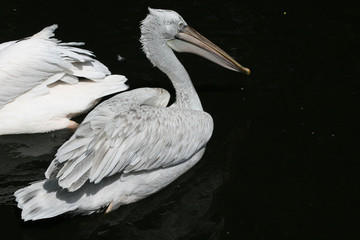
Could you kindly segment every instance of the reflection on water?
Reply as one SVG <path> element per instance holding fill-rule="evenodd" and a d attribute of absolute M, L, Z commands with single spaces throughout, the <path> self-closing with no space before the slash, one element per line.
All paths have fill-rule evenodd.
<path fill-rule="evenodd" d="M 33 181 L 43 178 L 44 174 L 43 169 L 47 167 L 56 152 L 57 148 L 71 136 L 71 132 L 64 130 L 46 134 L 20 135 L 16 135 L 0 136 L 0 170 L 1 168 L 0 177 L 0 204 L 8 204 L 15 205 L 13 194 L 21 185 L 25 185 Z"/>
<path fill-rule="evenodd" d="M 9 156 L 16 157 L 39 157 L 43 155 L 49 154 L 53 155 L 56 151 L 58 147 L 72 135 L 72 132 L 67 130 L 63 130 L 50 133 L 25 135 L 10 135 L 0 136 L 0 146 L 6 151 L 7 151 Z"/>

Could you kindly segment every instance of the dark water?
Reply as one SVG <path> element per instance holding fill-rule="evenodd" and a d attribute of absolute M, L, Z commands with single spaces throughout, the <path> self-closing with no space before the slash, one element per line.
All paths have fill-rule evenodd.
<path fill-rule="evenodd" d="M 1 234 L 9 239 L 243 239 L 360 239 L 359 225 L 359 127 L 360 63 L 359 58 L 360 28 L 360 8 L 348 1 L 335 4 L 279 1 L 132 1 L 92 1 L 85 2 L 0 0 L 0 42 L 26 37 L 53 23 L 60 24 L 55 36 L 64 41 L 83 41 L 112 72 L 127 75 L 131 88 L 147 86 L 163 87 L 173 92 L 171 85 L 163 74 L 151 66 L 140 49 L 138 23 L 146 16 L 147 6 L 177 10 L 190 25 L 224 49 L 252 71 L 249 77 L 224 69 L 196 56 L 186 54 L 178 55 L 190 74 L 202 100 L 205 110 L 214 117 L 215 130 L 204 157 L 198 165 L 167 188 L 147 199 L 121 208 L 107 215 L 99 214 L 72 217 L 64 216 L 49 220 L 23 223 L 12 194 L 15 190 L 41 178 L 59 146 L 71 136 L 71 132 L 61 131 L 45 134 L 10 136 L 0 136 L 0 198 Z M 116 61 L 119 54 L 124 61 Z"/>

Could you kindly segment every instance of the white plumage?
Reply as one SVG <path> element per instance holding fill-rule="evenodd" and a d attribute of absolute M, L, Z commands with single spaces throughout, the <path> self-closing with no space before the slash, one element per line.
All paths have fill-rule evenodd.
<path fill-rule="evenodd" d="M 101 97 L 128 89 L 125 84 L 126 78 L 120 75 L 110 75 L 108 68 L 94 58 L 92 52 L 76 47 L 84 43 L 63 43 L 53 37 L 57 25 L 53 25 L 44 29 L 31 37 L 22 40 L 7 42 L 0 44 L 0 134 L 11 134 L 45 132 L 70 127 L 76 126 L 75 122 L 70 121 L 69 118 L 82 113 L 94 106 Z"/>
<path fill-rule="evenodd" d="M 52 217 L 67 212 L 88 214 L 107 206 L 107 213 L 122 205 L 137 201 L 158 191 L 170 183 L 198 162 L 204 153 L 206 144 L 210 138 L 213 130 L 213 121 L 210 115 L 202 110 L 201 103 L 186 71 L 171 49 L 176 45 L 178 49 L 188 50 L 206 57 L 233 70 L 249 73 L 248 69 L 243 67 L 220 49 L 189 27 L 177 13 L 172 11 L 149 9 L 150 13 L 142 23 L 141 30 L 142 34 L 141 39 L 145 53 L 152 63 L 168 75 L 176 90 L 176 102 L 168 108 L 169 94 L 165 89 L 142 88 L 119 94 L 98 105 L 84 120 L 73 135 L 59 150 L 46 172 L 46 179 L 19 190 L 15 194 L 18 207 L 23 209 L 22 217 L 25 221 Z M 191 43 L 190 49 L 185 47 Z"/>

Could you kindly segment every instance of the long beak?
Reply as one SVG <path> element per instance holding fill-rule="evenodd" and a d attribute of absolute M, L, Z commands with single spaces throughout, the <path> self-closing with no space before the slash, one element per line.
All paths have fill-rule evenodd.
<path fill-rule="evenodd" d="M 248 75 L 250 74 L 250 70 L 248 68 L 244 67 L 237 62 L 225 52 L 220 48 L 189 26 L 185 26 L 175 37 L 175 39 L 167 41 L 167 45 L 177 52 L 185 52 L 194 53 L 201 56 L 222 66 L 229 69 L 247 74 Z"/>

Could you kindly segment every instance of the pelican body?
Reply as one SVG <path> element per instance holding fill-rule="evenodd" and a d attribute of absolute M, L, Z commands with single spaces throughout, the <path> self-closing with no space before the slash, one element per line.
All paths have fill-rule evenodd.
<path fill-rule="evenodd" d="M 249 70 L 239 64 L 222 50 L 187 25 L 183 18 L 174 11 L 149 9 L 149 13 L 141 25 L 141 42 L 146 55 L 152 63 L 167 75 L 173 84 L 176 91 L 176 101 L 167 108 L 170 96 L 166 90 L 158 88 L 141 88 L 119 94 L 98 105 L 84 120 L 70 139 L 59 148 L 55 158 L 45 173 L 46 179 L 19 190 L 15 194 L 18 207 L 22 209 L 22 218 L 26 221 L 53 217 L 68 212 L 72 213 L 87 214 L 106 208 L 107 213 L 122 205 L 138 201 L 162 189 L 196 164 L 202 157 L 213 130 L 213 121 L 210 115 L 203 111 L 202 105 L 188 74 L 183 66 L 176 57 L 173 51 L 196 53 L 227 68 L 249 74 Z"/>
<path fill-rule="evenodd" d="M 76 47 L 84 43 L 62 43 L 53 37 L 57 25 L 51 25 L 31 37 L 16 41 L 7 42 L 0 44 L 0 135 L 9 134 L 34 133 L 51 131 L 66 128 L 76 128 L 78 124 L 69 119 L 90 109 L 104 96 L 128 89 L 125 84 L 126 78 L 120 75 L 110 75 L 108 68 L 94 58 L 92 52 Z"/>

